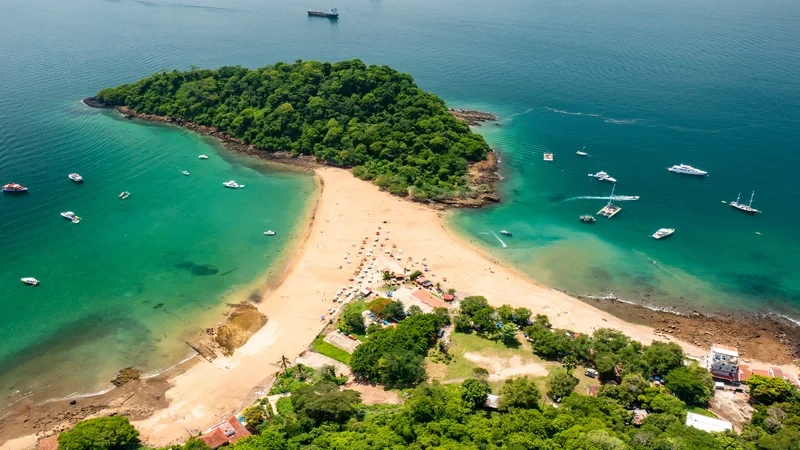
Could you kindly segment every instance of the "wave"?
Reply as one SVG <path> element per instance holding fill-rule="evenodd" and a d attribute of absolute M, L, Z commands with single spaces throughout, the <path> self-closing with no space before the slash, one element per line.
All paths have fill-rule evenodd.
<path fill-rule="evenodd" d="M 779 317 L 788 321 L 792 323 L 796 326 L 800 327 L 800 320 L 792 318 L 786 315 L 777 313 L 769 313 L 772 315 Z"/>
<path fill-rule="evenodd" d="M 625 201 L 632 201 L 639 200 L 639 196 L 614 195 L 615 196 L 578 196 L 565 199 L 564 202 L 578 200 L 602 200 Z"/>
<path fill-rule="evenodd" d="M 617 124 L 636 124 L 639 119 L 620 119 L 608 118 L 604 118 L 604 122 L 606 123 Z"/>
<path fill-rule="evenodd" d="M 555 113 L 568 115 L 575 116 L 601 117 L 603 117 L 599 114 L 579 112 L 572 112 L 564 110 L 555 109 L 550 107 L 545 107 L 545 109 Z"/>
<path fill-rule="evenodd" d="M 504 121 L 510 121 L 514 118 L 520 116 L 525 115 L 533 111 L 533 108 L 528 108 L 522 112 L 515 113 L 508 116 L 504 118 Z"/>
<path fill-rule="evenodd" d="M 623 299 L 618 297 L 615 294 L 611 293 L 602 296 L 588 295 L 579 295 L 578 298 L 614 301 L 620 303 L 631 305 L 657 312 L 662 312 L 680 316 L 684 316 L 688 315 L 673 308 L 668 307 L 656 306 Z"/>

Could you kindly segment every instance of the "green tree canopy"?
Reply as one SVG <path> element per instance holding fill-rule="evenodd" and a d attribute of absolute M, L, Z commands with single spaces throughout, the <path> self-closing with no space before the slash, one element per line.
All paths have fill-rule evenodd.
<path fill-rule="evenodd" d="M 554 368 L 547 377 L 547 395 L 552 399 L 558 401 L 565 397 L 569 396 L 580 381 L 571 375 L 565 368 Z"/>
<path fill-rule="evenodd" d="M 750 388 L 750 394 L 753 399 L 765 405 L 770 405 L 774 403 L 785 402 L 790 401 L 796 397 L 798 393 L 794 386 L 784 379 L 776 377 L 766 377 L 758 375 L 753 375 L 748 379 L 747 383 Z"/>
<path fill-rule="evenodd" d="M 505 411 L 517 408 L 526 409 L 535 409 L 539 407 L 539 403 L 541 396 L 534 382 L 526 377 L 520 377 L 518 378 L 512 378 L 505 381 L 500 391 L 500 400 L 499 409 Z"/>
<path fill-rule="evenodd" d="M 74 427 L 60 434 L 58 438 L 58 448 L 66 450 L 121 450 L 137 444 L 139 433 L 130 423 L 127 418 L 120 416 L 109 416 L 90 419 L 77 423 Z"/>
<path fill-rule="evenodd" d="M 298 61 L 291 64 L 279 63 L 252 70 L 240 67 L 222 67 L 216 70 L 162 71 L 134 83 L 101 90 L 95 97 L 108 105 L 129 107 L 138 112 L 169 117 L 215 128 L 265 151 L 287 151 L 295 155 L 312 155 L 318 160 L 334 165 L 354 168 L 353 174 L 399 195 L 411 194 L 422 199 L 442 199 L 468 194 L 467 164 L 485 159 L 489 148 L 482 137 L 472 132 L 467 125 L 452 116 L 441 99 L 418 88 L 410 75 L 400 73 L 386 66 L 368 66 L 356 59 L 332 64 L 314 61 Z"/>
<path fill-rule="evenodd" d="M 690 405 L 705 406 L 713 394 L 713 379 L 710 373 L 706 369 L 695 366 L 689 367 L 680 367 L 670 372 L 665 378 L 666 382 L 665 385 L 676 397 Z"/>
<path fill-rule="evenodd" d="M 485 406 L 488 395 L 491 391 L 491 390 L 487 382 L 483 379 L 469 378 L 462 383 L 461 390 L 461 397 L 467 407 L 472 409 L 481 408 Z"/>
<path fill-rule="evenodd" d="M 651 345 L 644 350 L 643 357 L 649 367 L 651 375 L 664 375 L 668 373 L 672 370 L 682 366 L 685 355 L 681 346 L 674 342 L 666 343 L 659 341 L 654 341 Z"/>
<path fill-rule="evenodd" d="M 318 424 L 325 422 L 343 422 L 356 414 L 355 406 L 360 404 L 360 394 L 352 390 L 340 390 L 337 384 L 325 380 L 312 385 L 306 385 L 295 390 L 291 397 L 294 411 L 299 415 L 307 417 Z"/>

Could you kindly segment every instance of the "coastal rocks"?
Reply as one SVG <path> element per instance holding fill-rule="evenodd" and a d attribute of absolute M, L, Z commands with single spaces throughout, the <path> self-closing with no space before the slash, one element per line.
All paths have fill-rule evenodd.
<path fill-rule="evenodd" d="M 220 351 L 227 356 L 232 355 L 236 349 L 245 344 L 250 337 L 267 323 L 268 318 L 253 305 L 249 303 L 243 303 L 236 305 L 227 318 L 225 323 L 211 329 L 210 334 L 214 341 L 219 347 Z"/>
<path fill-rule="evenodd" d="M 492 121 L 496 121 L 499 119 L 496 115 L 489 113 L 471 110 L 457 109 L 450 108 L 449 111 L 453 116 L 471 126 L 481 126 L 482 122 Z"/>
<path fill-rule="evenodd" d="M 116 377 L 110 381 L 114 386 L 119 387 L 140 378 L 141 372 L 137 369 L 131 367 L 127 367 L 120 370 Z"/>
<path fill-rule="evenodd" d="M 90 107 L 97 108 L 106 108 L 110 107 L 96 97 L 92 96 L 93 97 L 88 97 L 82 100 L 83 103 Z"/>

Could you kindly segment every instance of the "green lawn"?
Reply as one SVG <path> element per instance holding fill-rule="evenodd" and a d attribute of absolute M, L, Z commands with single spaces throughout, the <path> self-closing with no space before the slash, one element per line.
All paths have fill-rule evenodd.
<path fill-rule="evenodd" d="M 687 412 L 691 412 L 709 417 L 714 418 L 718 418 L 714 413 L 706 409 L 700 407 L 694 406 L 690 406 L 688 407 L 687 408 Z"/>
<path fill-rule="evenodd" d="M 319 335 L 312 343 L 311 347 L 313 351 L 329 357 L 333 359 L 346 364 L 350 365 L 351 354 L 331 344 L 323 341 L 325 335 Z"/>
<path fill-rule="evenodd" d="M 276 409 L 279 415 L 285 415 L 290 414 L 294 412 L 292 403 L 290 397 L 284 397 L 277 400 L 276 405 Z"/>

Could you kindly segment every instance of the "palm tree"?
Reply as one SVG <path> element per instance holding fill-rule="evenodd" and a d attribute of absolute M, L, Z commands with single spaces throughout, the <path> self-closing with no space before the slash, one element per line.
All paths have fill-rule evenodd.
<path fill-rule="evenodd" d="M 284 355 L 282 355 L 279 363 L 282 369 L 282 371 L 286 371 L 290 364 L 290 360 Z"/>
<path fill-rule="evenodd" d="M 304 366 L 302 364 L 298 364 L 296 368 L 296 372 L 299 380 L 302 381 L 306 380 L 306 375 L 304 370 Z"/>

